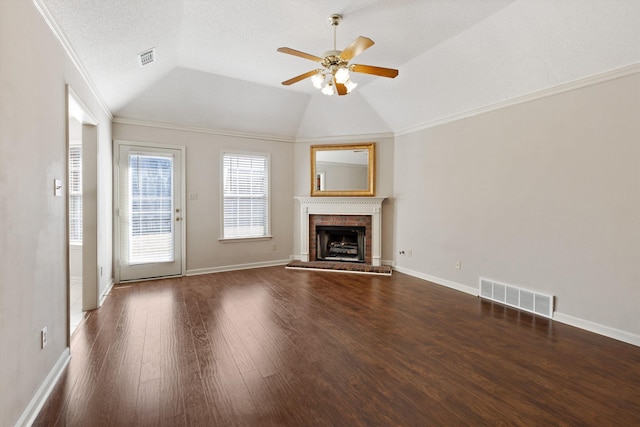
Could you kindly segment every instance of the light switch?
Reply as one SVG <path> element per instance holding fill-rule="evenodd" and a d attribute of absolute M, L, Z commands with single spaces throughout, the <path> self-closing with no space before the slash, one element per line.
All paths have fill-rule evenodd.
<path fill-rule="evenodd" d="M 63 196 L 62 195 L 62 181 L 59 179 L 54 179 L 54 196 L 59 197 Z"/>
<path fill-rule="evenodd" d="M 189 195 L 189 199 L 192 200 L 197 200 L 198 198 L 198 193 L 196 192 L 194 193 L 190 193 Z"/>

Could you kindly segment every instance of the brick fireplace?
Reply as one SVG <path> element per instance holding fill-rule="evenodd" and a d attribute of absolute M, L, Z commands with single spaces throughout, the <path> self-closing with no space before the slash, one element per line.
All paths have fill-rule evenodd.
<path fill-rule="evenodd" d="M 319 255 L 317 252 L 317 226 L 331 226 L 344 227 L 348 229 L 364 227 L 364 263 L 372 265 L 371 244 L 371 238 L 367 238 L 372 235 L 371 219 L 371 215 L 321 215 L 311 214 L 309 217 L 309 261 L 315 261 L 319 259 Z"/>
<path fill-rule="evenodd" d="M 345 225 L 353 227 L 365 227 L 365 264 L 381 266 L 381 225 L 382 203 L 385 198 L 377 197 L 296 197 L 300 204 L 300 225 L 301 251 L 300 258 L 302 262 L 316 261 L 316 225 Z"/>

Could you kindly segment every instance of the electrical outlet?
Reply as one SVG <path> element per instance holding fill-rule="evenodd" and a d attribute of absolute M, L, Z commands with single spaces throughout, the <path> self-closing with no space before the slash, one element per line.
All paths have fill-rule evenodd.
<path fill-rule="evenodd" d="M 277 244 L 273 244 L 272 247 L 272 251 L 276 251 L 277 249 Z"/>
<path fill-rule="evenodd" d="M 401 255 L 405 255 L 405 251 L 404 250 L 400 250 L 402 251 L 399 251 L 400 256 Z"/>
<path fill-rule="evenodd" d="M 189 200 L 198 200 L 198 193 L 196 192 L 192 193 L 189 193 Z"/>
<path fill-rule="evenodd" d="M 455 267 L 457 270 L 461 270 L 461 262 L 462 261 L 458 260 L 455 265 Z"/>
<path fill-rule="evenodd" d="M 46 325 L 41 331 L 41 349 L 43 349 L 46 347 L 47 343 L 47 333 L 48 331 Z"/>

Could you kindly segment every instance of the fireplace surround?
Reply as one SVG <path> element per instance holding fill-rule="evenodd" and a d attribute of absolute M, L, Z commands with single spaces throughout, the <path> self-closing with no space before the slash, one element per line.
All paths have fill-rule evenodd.
<path fill-rule="evenodd" d="M 315 234 L 315 223 L 318 217 L 322 217 L 324 225 L 366 226 L 366 221 L 370 224 L 366 234 L 365 263 L 375 266 L 381 266 L 381 226 L 382 204 L 385 199 L 384 197 L 296 197 L 300 204 L 300 229 L 301 249 L 300 260 L 304 262 L 314 261 L 317 247 L 316 242 L 312 240 L 312 234 Z M 329 223 L 325 223 L 327 218 L 333 216 L 337 217 Z M 313 226 L 310 221 L 314 221 Z"/>
<path fill-rule="evenodd" d="M 372 219 L 370 215 L 343 215 L 309 214 L 309 261 L 340 261 L 361 262 L 372 265 L 372 253 L 371 238 L 364 238 L 372 235 Z M 361 231 L 360 241 L 355 243 L 361 243 L 361 253 L 357 253 L 362 257 L 348 257 L 334 257 L 334 259 L 326 259 L 321 252 L 321 245 L 326 245 L 330 243 L 322 238 L 322 233 L 317 233 L 324 228 L 333 230 L 332 234 L 336 233 L 340 234 L 337 230 L 341 229 L 345 233 L 355 230 Z"/>

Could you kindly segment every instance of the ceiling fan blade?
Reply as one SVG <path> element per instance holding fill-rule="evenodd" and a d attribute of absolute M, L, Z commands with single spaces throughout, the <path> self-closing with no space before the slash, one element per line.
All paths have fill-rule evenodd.
<path fill-rule="evenodd" d="M 355 40 L 339 54 L 340 58 L 346 61 L 350 60 L 364 51 L 370 47 L 374 44 L 373 40 L 366 37 L 360 36 Z"/>
<path fill-rule="evenodd" d="M 347 90 L 346 86 L 344 84 L 336 83 L 335 85 L 338 95 L 345 95 L 348 93 Z"/>
<path fill-rule="evenodd" d="M 316 69 L 303 74 L 297 76 L 283 82 L 282 81 L 282 85 L 290 85 L 310 77 L 317 73 L 321 71 L 320 69 Z"/>
<path fill-rule="evenodd" d="M 350 70 L 354 72 L 361 73 L 370 74 L 385 77 L 391 78 L 395 78 L 398 74 L 398 70 L 394 69 L 373 66 L 357 64 L 350 65 Z"/>
<path fill-rule="evenodd" d="M 277 49 L 277 51 L 295 56 L 302 57 L 302 58 L 317 62 L 322 62 L 323 58 L 293 49 L 286 47 L 281 47 Z"/>

